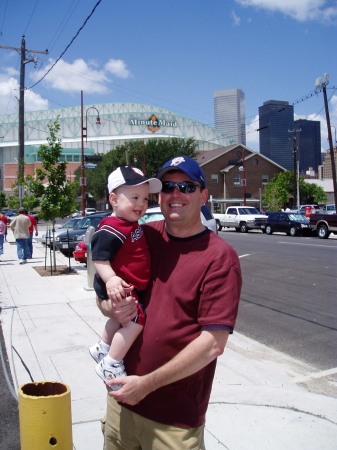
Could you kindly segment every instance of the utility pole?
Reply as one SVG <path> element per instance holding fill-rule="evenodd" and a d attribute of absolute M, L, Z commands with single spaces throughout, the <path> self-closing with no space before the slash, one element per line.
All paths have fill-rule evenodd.
<path fill-rule="evenodd" d="M 18 141 L 19 145 L 18 166 L 18 185 L 20 202 L 20 206 L 22 206 L 22 185 L 24 181 L 24 111 L 25 113 L 24 104 L 25 64 L 30 62 L 34 62 L 35 67 L 38 59 L 32 55 L 29 55 L 28 59 L 26 59 L 26 51 L 33 53 L 37 53 L 48 54 L 48 50 L 42 51 L 26 49 L 25 37 L 23 34 L 21 44 L 21 48 L 10 47 L 6 46 L 0 46 L 0 48 L 14 50 L 19 51 L 21 56 L 20 61 L 20 86 L 19 105 L 18 128 Z"/>
<path fill-rule="evenodd" d="M 300 201 L 297 186 L 298 181 L 298 177 L 297 170 L 299 171 L 298 167 L 297 166 L 297 141 L 296 132 L 300 132 L 302 130 L 294 128 L 293 130 L 288 130 L 288 132 L 292 132 L 293 134 L 293 156 L 294 172 L 293 185 L 294 199 L 294 203 L 293 208 L 294 206 L 294 209 L 296 204 L 298 211 L 299 209 L 299 205 Z"/>
<path fill-rule="evenodd" d="M 328 104 L 326 91 L 326 87 L 329 82 L 329 74 L 325 73 L 322 81 L 322 78 L 317 78 L 315 84 L 315 88 L 321 88 L 323 92 L 324 103 L 325 107 L 326 117 L 328 132 L 328 138 L 330 150 L 331 166 L 332 172 L 332 176 L 334 192 L 334 201 L 337 206 L 337 189 L 336 174 L 335 159 L 333 145 L 332 137 L 330 120 Z"/>

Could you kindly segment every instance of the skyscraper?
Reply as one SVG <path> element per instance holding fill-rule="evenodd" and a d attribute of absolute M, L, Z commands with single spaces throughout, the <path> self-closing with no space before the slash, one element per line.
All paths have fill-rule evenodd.
<path fill-rule="evenodd" d="M 263 106 L 259 107 L 259 119 L 260 153 L 290 171 L 294 169 L 293 146 L 293 134 L 292 134 L 294 127 L 294 107 L 285 101 L 270 100 L 263 103 Z"/>
<path fill-rule="evenodd" d="M 245 94 L 239 89 L 232 89 L 228 90 L 214 91 L 214 118 L 215 128 L 227 135 L 231 139 L 233 139 L 233 143 L 241 143 L 246 145 L 245 111 Z"/>
<path fill-rule="evenodd" d="M 311 166 L 316 173 L 318 172 L 318 167 L 321 163 L 321 142 L 320 121 L 314 121 L 303 119 L 299 119 L 294 121 L 295 129 L 302 130 L 297 132 L 297 157 L 299 161 L 299 167 L 300 173 L 305 173 Z"/>

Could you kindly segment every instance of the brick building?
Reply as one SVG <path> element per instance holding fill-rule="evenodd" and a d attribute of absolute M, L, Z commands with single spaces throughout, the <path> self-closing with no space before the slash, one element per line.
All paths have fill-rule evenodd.
<path fill-rule="evenodd" d="M 260 208 L 261 197 L 264 192 L 264 186 L 278 173 L 285 171 L 285 169 L 262 154 L 253 151 L 241 144 L 234 144 L 234 145 L 213 150 L 199 152 L 197 160 L 204 172 L 209 195 L 213 197 L 213 201 L 220 200 L 223 209 L 228 204 L 243 204 L 244 193 L 246 197 L 246 203 Z"/>

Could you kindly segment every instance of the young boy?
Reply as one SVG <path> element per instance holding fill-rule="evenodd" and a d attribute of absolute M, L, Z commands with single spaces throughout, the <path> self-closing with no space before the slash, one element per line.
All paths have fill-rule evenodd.
<path fill-rule="evenodd" d="M 110 299 L 116 303 L 132 291 L 132 295 L 139 298 L 147 285 L 150 273 L 150 260 L 148 248 L 142 228 L 138 225 L 138 219 L 143 216 L 148 207 L 148 194 L 160 192 L 162 186 L 160 180 L 153 178 L 146 178 L 139 169 L 129 166 L 125 166 L 117 169 L 109 175 L 108 181 L 109 201 L 113 208 L 112 215 L 102 220 L 92 240 L 92 257 L 96 270 L 94 281 L 94 286 L 97 296 L 101 299 Z M 126 376 L 123 360 L 127 352 L 136 338 L 142 330 L 145 323 L 145 317 L 142 307 L 138 304 L 138 314 L 134 320 L 121 325 L 111 317 L 107 322 L 101 340 L 88 350 L 97 363 L 96 372 L 104 380 L 108 380 L 114 377 Z M 110 387 L 114 390 L 120 389 L 121 385 Z"/>

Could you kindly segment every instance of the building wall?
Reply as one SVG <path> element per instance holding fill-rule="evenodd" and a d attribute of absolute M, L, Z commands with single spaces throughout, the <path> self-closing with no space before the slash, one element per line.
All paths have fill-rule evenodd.
<path fill-rule="evenodd" d="M 323 166 L 323 179 L 332 179 L 332 175 L 331 158 L 330 151 L 329 149 L 326 153 L 322 166 Z M 334 156 L 336 171 L 337 169 L 337 147 L 334 147 Z"/>
<path fill-rule="evenodd" d="M 320 121 L 313 121 L 302 119 L 294 121 L 294 127 L 298 130 L 296 134 L 297 136 L 296 142 L 298 150 L 297 152 L 297 156 L 299 163 L 299 167 L 300 173 L 305 173 L 311 166 L 316 174 L 318 171 L 318 167 L 321 163 L 321 142 Z"/>
<path fill-rule="evenodd" d="M 263 103 L 263 106 L 259 107 L 260 151 L 261 153 L 283 167 L 290 171 L 294 169 L 293 148 L 292 134 L 291 133 L 294 128 L 294 107 L 287 102 L 283 101 L 270 100 Z"/>
<path fill-rule="evenodd" d="M 239 89 L 233 89 L 229 90 L 214 91 L 214 120 L 215 128 L 221 131 L 230 137 L 233 143 L 239 143 L 246 144 L 245 113 L 245 94 Z"/>
<path fill-rule="evenodd" d="M 235 182 L 239 176 L 241 181 L 244 177 L 244 172 L 240 171 L 238 166 L 233 166 L 228 162 L 242 159 L 238 155 L 238 146 L 232 150 L 207 163 L 201 165 L 205 175 L 206 185 L 212 198 L 239 198 L 243 199 L 243 186 Z M 257 153 L 241 148 L 241 154 L 243 153 L 245 160 L 246 186 L 246 193 L 247 197 L 259 199 L 264 190 L 263 177 L 269 180 L 277 174 L 284 170 L 262 157 Z M 218 174 L 218 183 L 212 183 L 212 174 Z M 227 167 L 231 167 L 227 172 L 222 173 Z"/>

